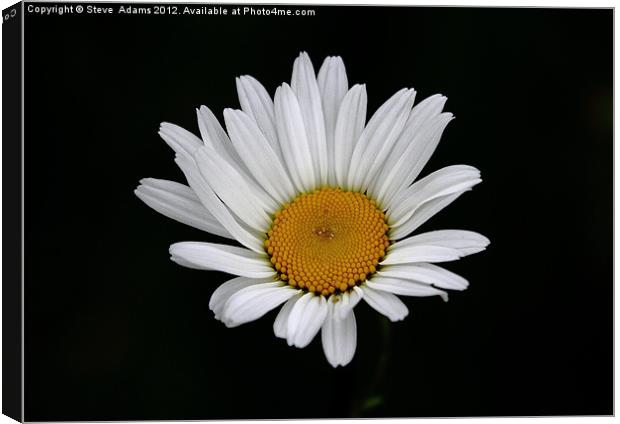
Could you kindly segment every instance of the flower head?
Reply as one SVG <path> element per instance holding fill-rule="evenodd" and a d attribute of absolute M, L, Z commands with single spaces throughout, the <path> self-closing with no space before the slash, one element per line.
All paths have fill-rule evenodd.
<path fill-rule="evenodd" d="M 424 222 L 481 181 L 479 170 L 467 165 L 448 166 L 414 182 L 434 150 L 453 114 L 441 112 L 447 98 L 435 94 L 414 106 L 415 90 L 403 89 L 391 96 L 366 123 L 366 86 L 357 84 L 349 89 L 344 65 L 340 57 L 327 57 L 316 76 L 308 54 L 302 53 L 295 61 L 291 83 L 278 86 L 273 101 L 263 86 L 249 75 L 236 78 L 241 110 L 224 110 L 226 132 L 210 110 L 203 105 L 197 112 L 201 139 L 174 124 L 162 123 L 159 134 L 176 153 L 175 159 L 190 185 L 149 178 L 143 179 L 135 194 L 153 209 L 180 222 L 235 241 L 243 246 L 196 242 L 175 243 L 170 248 L 172 260 L 185 267 L 226 272 L 237 276 L 216 289 L 208 303 L 216 318 L 231 328 L 255 320 L 283 303 L 274 323 L 275 335 L 300 348 L 309 344 L 320 330 L 326 358 L 333 367 L 350 363 L 356 348 L 356 323 L 353 309 L 361 299 L 394 322 L 405 318 L 409 310 L 396 295 L 448 297 L 445 290 L 463 290 L 469 285 L 465 279 L 433 263 L 452 261 L 484 250 L 490 241 L 478 233 L 460 230 L 432 231 L 409 237 Z"/>

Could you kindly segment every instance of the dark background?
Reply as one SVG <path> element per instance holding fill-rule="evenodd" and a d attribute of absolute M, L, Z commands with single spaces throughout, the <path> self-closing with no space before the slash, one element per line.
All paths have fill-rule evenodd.
<path fill-rule="evenodd" d="M 104 16 L 72 15 L 42 17 L 26 13 L 25 32 L 25 270 L 25 420 L 170 419 L 612 414 L 612 105 L 612 10 L 443 8 L 313 7 L 315 17 Z M 449 164 L 469 164 L 481 169 L 484 182 L 425 224 L 421 230 L 460 228 L 482 232 L 493 241 L 487 251 L 446 266 L 471 281 L 468 291 L 453 293 L 447 305 L 437 298 L 403 298 L 411 312 L 404 322 L 390 324 L 363 303 L 357 308 L 358 346 L 355 359 L 345 368 L 333 369 L 324 358 L 319 337 L 304 350 L 289 348 L 271 332 L 275 311 L 259 321 L 228 330 L 207 309 L 210 295 L 229 275 L 185 269 L 168 260 L 168 246 L 176 241 L 217 239 L 155 213 L 132 194 L 141 177 L 156 177 L 183 181 L 171 151 L 156 134 L 160 121 L 172 121 L 198 134 L 194 108 L 206 103 L 220 118 L 224 107 L 238 107 L 233 77 L 247 73 L 261 80 L 271 94 L 282 81 L 289 81 L 294 58 L 301 50 L 309 51 L 317 71 L 325 55 L 342 55 L 351 83 L 367 83 L 370 113 L 404 85 L 418 89 L 418 101 L 436 92 L 449 96 L 446 108 L 457 116 L 422 175 Z"/>

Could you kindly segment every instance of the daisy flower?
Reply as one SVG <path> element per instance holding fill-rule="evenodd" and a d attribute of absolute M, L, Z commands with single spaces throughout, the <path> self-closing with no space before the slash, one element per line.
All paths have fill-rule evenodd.
<path fill-rule="evenodd" d="M 173 123 L 161 123 L 159 135 L 176 152 L 175 160 L 187 179 L 188 185 L 152 178 L 142 179 L 135 193 L 142 201 L 165 216 L 244 246 L 201 242 L 180 242 L 170 246 L 171 259 L 180 265 L 196 269 L 225 272 L 237 276 L 215 289 L 208 305 L 226 327 L 234 327 L 257 319 L 281 305 L 273 326 L 275 335 L 302 349 L 320 332 L 326 360 L 334 367 L 347 365 L 355 354 L 357 333 L 354 307 L 362 300 L 392 321 L 404 320 L 409 310 L 397 296 L 439 296 L 447 301 L 447 290 L 464 290 L 469 282 L 434 263 L 448 262 L 484 250 L 490 240 L 475 232 L 459 230 L 433 231 L 410 236 L 419 226 L 481 181 L 478 169 L 464 165 L 447 166 L 414 182 L 436 147 L 453 114 L 442 112 L 447 97 L 435 94 L 414 106 L 415 90 L 405 88 L 392 95 L 366 123 L 367 98 L 365 85 L 348 86 L 346 71 L 341 57 L 327 57 L 316 76 L 310 57 L 304 52 L 294 61 L 291 83 L 278 86 L 273 101 L 264 87 L 250 75 L 235 79 L 242 110 L 224 109 L 225 131 L 208 107 L 197 109 L 200 138 Z"/>

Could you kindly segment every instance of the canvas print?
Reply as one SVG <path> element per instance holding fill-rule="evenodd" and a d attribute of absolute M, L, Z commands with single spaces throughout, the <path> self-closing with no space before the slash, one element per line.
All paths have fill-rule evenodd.
<path fill-rule="evenodd" d="M 5 96 L 3 143 L 5 240 L 21 248 L 5 254 L 3 293 L 3 413 L 19 421 L 69 421 L 545 416 L 613 415 L 613 161 L 613 9 L 382 6 L 143 3 L 19 3 L 3 11 L 3 58 Z"/>

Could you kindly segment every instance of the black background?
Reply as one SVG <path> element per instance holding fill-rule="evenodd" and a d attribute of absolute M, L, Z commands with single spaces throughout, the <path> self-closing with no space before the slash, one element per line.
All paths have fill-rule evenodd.
<path fill-rule="evenodd" d="M 25 253 L 26 285 L 25 420 L 64 420 L 255 418 L 612 414 L 612 10 L 314 7 L 315 17 L 102 16 L 72 15 L 42 17 L 26 13 L 25 32 Z M 456 114 L 423 174 L 450 164 L 469 164 L 481 169 L 484 181 L 420 229 L 459 228 L 481 232 L 493 241 L 487 251 L 446 266 L 471 281 L 468 291 L 454 293 L 446 305 L 437 298 L 404 298 L 411 311 L 406 321 L 389 325 L 364 303 L 358 307 L 358 347 L 355 359 L 345 368 L 332 369 L 324 358 L 319 337 L 304 350 L 289 348 L 271 332 L 275 311 L 258 321 L 230 330 L 214 319 L 207 305 L 212 291 L 230 276 L 181 268 L 168 260 L 168 246 L 176 241 L 217 239 L 155 213 L 132 194 L 140 178 L 153 177 L 183 181 L 171 151 L 156 134 L 160 121 L 174 122 L 198 134 L 194 108 L 206 103 L 220 119 L 224 107 L 238 107 L 234 76 L 252 74 L 273 94 L 277 85 L 290 79 L 293 60 L 301 50 L 308 51 L 317 70 L 326 54 L 344 57 L 350 84 L 367 83 L 370 114 L 398 88 L 416 87 L 419 100 L 437 92 L 448 96 L 447 110 Z"/>

